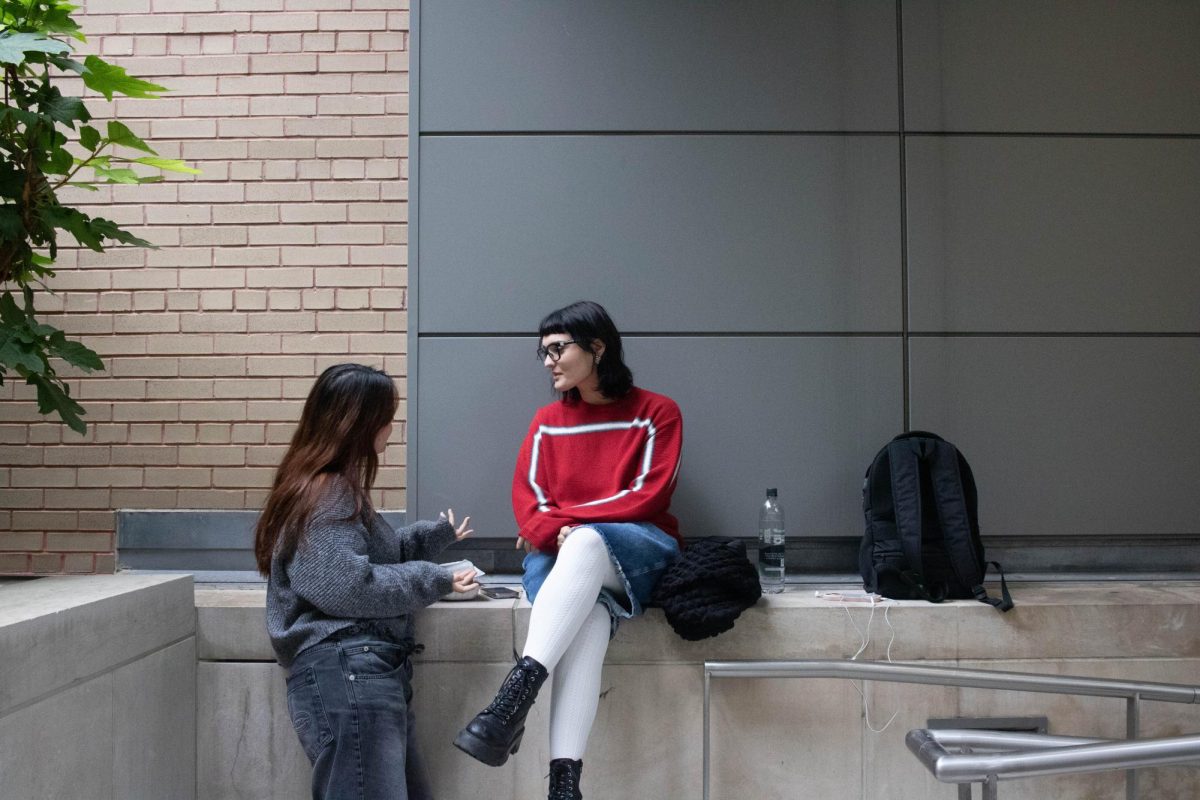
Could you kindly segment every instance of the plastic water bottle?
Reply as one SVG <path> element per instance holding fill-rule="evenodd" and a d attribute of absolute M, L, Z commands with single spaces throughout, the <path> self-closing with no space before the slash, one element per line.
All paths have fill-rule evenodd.
<path fill-rule="evenodd" d="M 786 572 L 785 555 L 785 534 L 784 511 L 778 500 L 777 489 L 771 488 L 766 491 L 766 499 L 760 510 L 758 561 L 761 587 L 764 593 L 778 593 L 783 590 Z"/>

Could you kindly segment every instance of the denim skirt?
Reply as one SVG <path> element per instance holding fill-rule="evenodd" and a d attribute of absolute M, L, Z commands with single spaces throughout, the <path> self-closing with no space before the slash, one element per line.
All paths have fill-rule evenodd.
<path fill-rule="evenodd" d="M 597 531 L 605 543 L 616 572 L 625 589 L 625 597 L 618 597 L 606 588 L 601 590 L 599 599 L 609 611 L 614 635 L 620 619 L 628 619 L 642 614 L 660 578 L 670 564 L 678 557 L 680 550 L 677 541 L 656 526 L 645 522 L 628 523 L 583 523 L 574 527 L 586 527 Z M 557 557 L 535 549 L 524 558 L 522 584 L 529 602 L 533 603 L 539 590 L 555 563 Z"/>

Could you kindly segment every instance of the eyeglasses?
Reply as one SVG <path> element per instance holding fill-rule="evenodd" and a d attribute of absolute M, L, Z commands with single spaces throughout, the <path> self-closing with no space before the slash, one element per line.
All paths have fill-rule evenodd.
<path fill-rule="evenodd" d="M 552 363 L 557 363 L 560 359 L 566 348 L 570 345 L 578 343 L 573 340 L 567 340 L 565 341 L 553 342 L 546 346 L 539 346 L 536 351 L 538 360 L 543 362 L 548 356 Z"/>

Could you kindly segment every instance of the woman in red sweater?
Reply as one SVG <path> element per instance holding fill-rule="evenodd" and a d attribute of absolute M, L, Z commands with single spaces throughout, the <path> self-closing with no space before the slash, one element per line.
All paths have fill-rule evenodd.
<path fill-rule="evenodd" d="M 578 800 L 582 757 L 598 705 L 601 669 L 607 645 L 619 619 L 640 615 L 662 573 L 679 554 L 678 522 L 668 511 L 680 464 L 682 425 L 679 409 L 671 399 L 633 386 L 632 373 L 623 362 L 621 337 L 603 306 L 586 300 L 551 313 L 540 323 L 538 357 L 549 371 L 561 400 L 537 410 L 517 459 L 512 491 L 514 512 L 520 527 L 518 545 L 526 548 L 523 584 L 533 608 L 523 656 L 507 677 L 494 701 L 459 733 L 455 745 L 486 764 L 501 766 L 519 747 L 526 716 L 543 682 L 553 673 L 550 728 L 550 800 Z"/>

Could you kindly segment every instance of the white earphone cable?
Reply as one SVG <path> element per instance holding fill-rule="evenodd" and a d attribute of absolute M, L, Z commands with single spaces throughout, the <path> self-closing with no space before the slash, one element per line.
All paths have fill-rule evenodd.
<path fill-rule="evenodd" d="M 891 652 L 896 635 L 896 631 L 889 618 L 890 604 L 877 602 L 872 598 L 870 602 L 871 608 L 865 630 L 861 629 L 854 620 L 845 601 L 839 599 L 839 603 L 845 611 L 852 626 L 859 637 L 861 642 L 858 649 L 849 660 L 854 661 L 866 650 L 870 643 L 870 631 L 877 605 L 884 605 L 884 620 L 890 631 L 890 636 L 886 651 L 886 661 L 892 662 Z M 870 711 L 861 682 L 851 681 L 851 684 L 859 694 L 862 701 L 865 726 L 874 733 L 884 733 L 900 713 L 898 709 L 881 728 L 874 727 L 871 721 Z"/>

